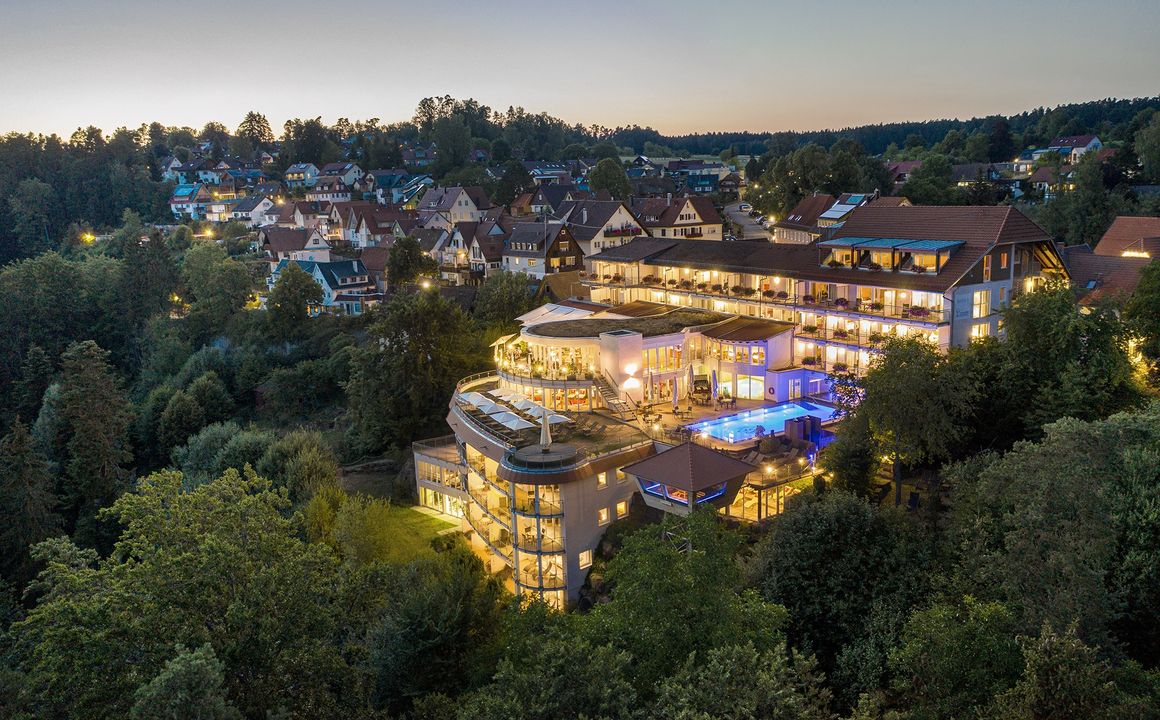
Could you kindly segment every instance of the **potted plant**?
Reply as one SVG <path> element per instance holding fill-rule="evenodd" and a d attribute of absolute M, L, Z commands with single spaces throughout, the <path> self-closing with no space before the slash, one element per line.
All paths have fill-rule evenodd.
<path fill-rule="evenodd" d="M 761 293 L 764 298 L 769 299 L 774 299 L 777 295 L 776 291 L 770 290 L 765 290 Z"/>
<path fill-rule="evenodd" d="M 781 290 L 782 291 L 777 291 L 776 295 L 777 299 L 782 300 L 788 299 L 789 295 L 787 291 Z"/>
<path fill-rule="evenodd" d="M 882 271 L 882 265 L 876 262 L 871 261 L 871 262 L 867 264 L 867 268 L 871 271 Z"/>
<path fill-rule="evenodd" d="M 845 372 L 848 370 L 848 366 L 846 363 L 842 363 L 838 362 L 840 363 L 835 363 L 832 367 L 833 371 L 839 373 Z"/>
<path fill-rule="evenodd" d="M 756 288 L 746 287 L 741 293 L 746 297 L 750 297 L 754 296 L 758 292 Z"/>
<path fill-rule="evenodd" d="M 618 274 L 614 274 L 611 278 L 612 282 L 616 282 L 618 283 L 623 281 L 623 279 L 622 275 Z"/>
<path fill-rule="evenodd" d="M 700 282 L 695 285 L 695 287 L 698 291 L 702 291 L 702 292 L 706 290 L 708 286 L 708 284 L 704 282 Z"/>
<path fill-rule="evenodd" d="M 802 298 L 802 302 L 809 304 L 813 304 L 816 300 L 814 295 L 810 294 L 805 294 Z"/>
<path fill-rule="evenodd" d="M 879 302 L 871 302 L 869 306 L 872 311 L 880 311 L 884 308 L 883 303 Z"/>
<path fill-rule="evenodd" d="M 849 300 L 845 298 L 838 298 L 834 300 L 834 304 L 839 307 L 843 308 L 847 308 L 849 305 Z"/>
<path fill-rule="evenodd" d="M 838 259 L 832 259 L 826 264 L 831 268 L 836 269 L 844 267 L 846 265 Z"/>
<path fill-rule="evenodd" d="M 674 279 L 671 279 L 667 281 L 668 286 L 672 287 L 676 287 L 678 284 L 678 280 Z"/>
<path fill-rule="evenodd" d="M 604 274 L 602 277 L 603 280 L 611 280 L 613 276 L 609 274 Z"/>
<path fill-rule="evenodd" d="M 927 317 L 930 315 L 930 311 L 927 308 L 919 306 L 912 306 L 910 309 L 911 316 L 916 317 Z"/>
<path fill-rule="evenodd" d="M 881 333 L 873 332 L 868 335 L 869 343 L 876 344 L 882 342 L 886 337 Z"/>
<path fill-rule="evenodd" d="M 849 332 L 844 329 L 835 329 L 832 336 L 836 339 L 845 339 L 849 338 Z"/>
<path fill-rule="evenodd" d="M 801 359 L 801 364 L 804 366 L 813 366 L 817 364 L 816 358 L 812 357 L 806 357 Z"/>
<path fill-rule="evenodd" d="M 919 265 L 914 265 L 912 268 L 913 272 L 920 274 L 927 272 L 925 266 Z"/>
<path fill-rule="evenodd" d="M 679 284 L 681 288 L 685 290 L 689 290 L 693 288 L 693 283 L 689 280 L 682 280 Z"/>
<path fill-rule="evenodd" d="M 581 277 L 586 277 L 587 275 L 586 271 L 582 270 L 578 271 L 578 276 Z"/>
<path fill-rule="evenodd" d="M 713 284 L 710 289 L 715 293 L 721 293 L 724 287 L 720 284 Z"/>
<path fill-rule="evenodd" d="M 802 332 L 805 334 L 812 334 L 816 333 L 818 329 L 818 325 L 806 325 L 802 327 Z"/>

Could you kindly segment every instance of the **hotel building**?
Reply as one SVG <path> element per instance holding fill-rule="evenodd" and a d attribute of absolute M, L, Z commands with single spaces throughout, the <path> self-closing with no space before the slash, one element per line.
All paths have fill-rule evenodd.
<path fill-rule="evenodd" d="M 705 503 L 732 517 L 754 521 L 780 512 L 786 497 L 811 482 L 813 455 L 836 412 L 824 402 L 828 372 L 865 371 L 876 344 L 889 335 L 921 334 L 945 348 L 999 332 L 997 310 L 1014 296 L 1065 270 L 1047 234 L 1012 208 L 860 207 L 830 239 L 803 246 L 641 237 L 588 258 L 585 278 L 595 302 L 547 305 L 521 317 L 521 330 L 494 343 L 495 370 L 461 380 L 450 402 L 447 419 L 452 436 L 413 444 L 420 503 L 459 519 L 473 547 L 514 590 L 561 607 L 576 599 L 606 526 L 628 513 L 634 494 L 656 509 L 680 513 Z M 540 437 L 545 423 L 552 437 Z"/>

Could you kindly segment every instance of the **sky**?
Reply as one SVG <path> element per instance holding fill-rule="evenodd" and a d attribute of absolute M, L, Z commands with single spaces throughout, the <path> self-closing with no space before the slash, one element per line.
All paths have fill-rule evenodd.
<path fill-rule="evenodd" d="M 580 0 L 437 0 L 251 1 L 89 0 L 0 0 L 0 130 L 68 134 L 79 126 L 132 127 L 153 121 L 199 128 L 212 119 L 234 128 L 249 109 L 264 113 L 276 130 L 291 117 L 407 120 L 425 96 L 472 97 L 500 111 L 515 105 L 557 116 L 571 123 L 651 126 L 666 134 L 721 130 L 775 131 L 838 128 L 869 123 L 1007 114 L 1073 101 L 1160 95 L 1160 0 L 839 0 L 787 2 L 783 0 Z"/>

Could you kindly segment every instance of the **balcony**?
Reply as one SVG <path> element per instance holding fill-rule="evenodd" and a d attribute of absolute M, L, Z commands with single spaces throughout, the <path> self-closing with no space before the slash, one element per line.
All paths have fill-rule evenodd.
<path fill-rule="evenodd" d="M 608 238 L 629 238 L 643 235 L 643 228 L 632 226 L 626 226 L 619 228 L 606 228 L 603 232 L 603 237 Z"/>

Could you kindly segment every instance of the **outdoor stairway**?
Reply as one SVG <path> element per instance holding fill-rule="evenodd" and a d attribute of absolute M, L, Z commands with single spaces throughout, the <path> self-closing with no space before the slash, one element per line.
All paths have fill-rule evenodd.
<path fill-rule="evenodd" d="M 603 374 L 594 375 L 594 383 L 606 406 L 611 410 L 623 416 L 632 412 L 632 408 L 622 400 L 618 396 L 616 391 L 611 384 Z"/>

